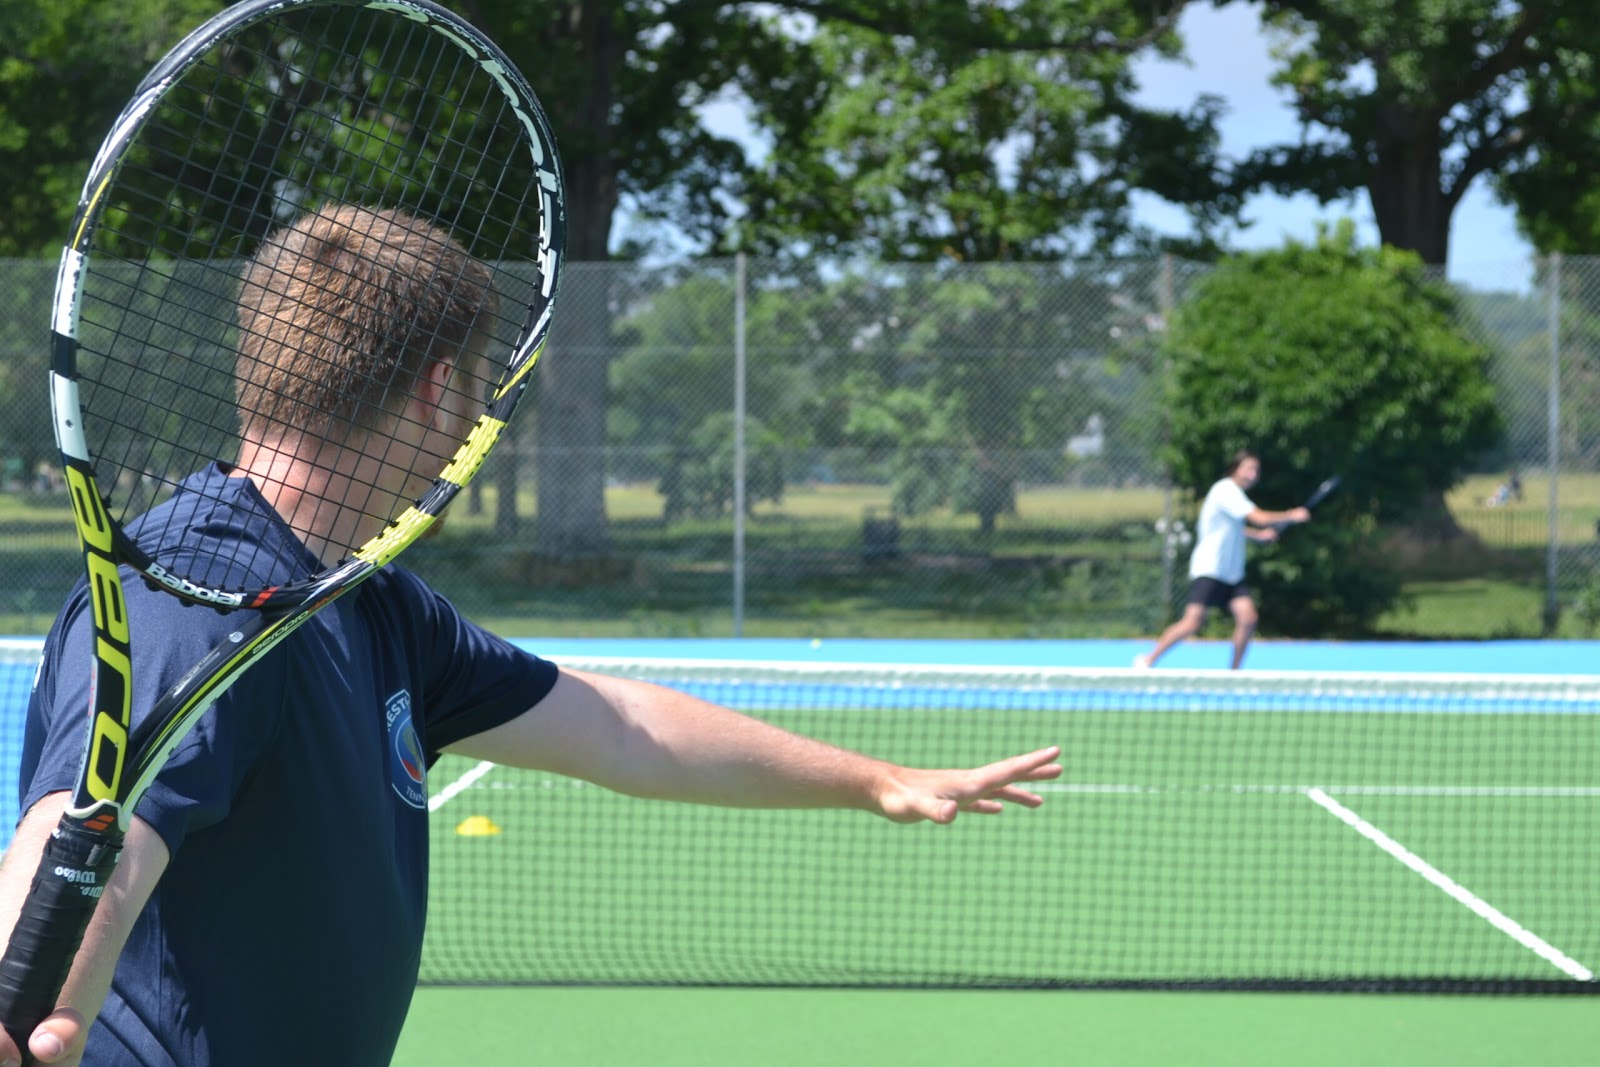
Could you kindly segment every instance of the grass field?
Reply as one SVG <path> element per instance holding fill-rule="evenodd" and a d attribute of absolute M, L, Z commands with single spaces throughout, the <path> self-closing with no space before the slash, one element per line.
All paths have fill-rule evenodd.
<path fill-rule="evenodd" d="M 1069 517 L 1090 524 L 1124 521 L 1137 524 L 1162 514 L 1163 493 L 1158 487 L 1096 488 L 1055 486 L 1021 488 L 1015 517 L 1002 517 L 1001 522 L 1053 520 Z M 889 486 L 818 484 L 791 485 L 780 503 L 760 502 L 752 508 L 756 521 L 782 518 L 854 525 L 868 509 L 888 510 L 892 501 Z M 70 541 L 72 524 L 64 494 L 0 493 L 0 527 L 17 533 L 6 546 L 55 547 L 63 520 Z M 1447 502 L 1456 513 L 1489 510 L 1515 516 L 1546 516 L 1549 480 L 1536 474 L 1524 479 L 1524 500 L 1494 510 L 1484 506 L 1501 479 L 1493 475 L 1472 475 L 1447 494 Z M 1569 530 L 1594 536 L 1594 521 L 1600 518 L 1600 474 L 1566 473 L 1561 478 L 1557 492 Z M 662 520 L 664 499 L 651 484 L 613 484 L 605 493 L 608 518 L 621 523 Z M 488 527 L 495 512 L 495 488 L 487 483 L 481 491 L 481 509 L 475 512 L 462 505 L 452 511 L 452 524 L 464 527 Z M 976 529 L 975 517 L 936 511 L 930 520 L 957 529 Z M 536 516 L 536 496 L 527 489 L 519 497 L 518 514 L 526 519 Z M 1529 523 L 1519 523 L 1528 544 L 1543 543 L 1544 533 Z"/>
<path fill-rule="evenodd" d="M 793 485 L 780 504 L 761 503 L 749 523 L 744 628 L 748 636 L 1074 638 L 1147 636 L 1168 620 L 1158 598 L 1162 546 L 1153 526 L 1162 513 L 1163 495 L 1157 488 L 1023 488 L 1015 516 L 1001 516 L 994 535 L 980 536 L 975 517 L 938 512 L 901 525 L 901 548 L 922 561 L 913 573 L 862 564 L 862 521 L 868 511 L 887 512 L 890 500 L 887 486 Z M 464 504 L 453 510 L 449 534 L 407 556 L 477 619 L 510 636 L 724 636 L 733 632 L 731 524 L 727 519 L 662 521 L 663 498 L 649 485 L 616 485 L 606 495 L 614 545 L 608 554 L 578 563 L 550 564 L 527 543 L 536 501 L 530 491 L 518 502 L 524 532 L 511 540 L 484 539 L 495 511 L 494 486 L 484 484 L 476 513 Z M 1377 634 L 1408 638 L 1502 638 L 1542 636 L 1545 599 L 1543 546 L 1548 533 L 1548 484 L 1536 475 L 1526 479 L 1524 500 L 1498 509 L 1483 506 L 1499 479 L 1488 475 L 1471 477 L 1448 496 L 1459 522 L 1479 538 L 1446 552 L 1428 547 L 1407 557 L 1406 601 L 1377 622 Z M 80 567 L 63 496 L 0 493 L 0 633 L 41 634 Z M 1559 535 L 1568 546 L 1599 545 L 1600 475 L 1565 475 L 1560 482 Z M 1568 610 L 1554 637 L 1589 637 L 1589 625 Z M 1177 551 L 1172 568 L 1175 587 L 1183 587 L 1184 551 Z"/>

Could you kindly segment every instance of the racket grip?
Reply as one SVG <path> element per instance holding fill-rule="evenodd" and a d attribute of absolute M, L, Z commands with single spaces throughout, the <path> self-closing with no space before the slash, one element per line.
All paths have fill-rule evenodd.
<path fill-rule="evenodd" d="M 28 1064 L 33 1062 L 27 1051 L 27 1039 L 42 1020 L 52 1013 L 92 916 L 121 853 L 122 835 L 118 830 L 90 830 L 71 814 L 63 816 L 44 849 L 34 879 L 0 963 L 0 1020 Z"/>

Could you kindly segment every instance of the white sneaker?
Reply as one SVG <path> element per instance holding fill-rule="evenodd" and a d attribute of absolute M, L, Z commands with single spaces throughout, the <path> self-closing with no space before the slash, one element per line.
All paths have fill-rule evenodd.
<path fill-rule="evenodd" d="M 1145 653 L 1134 656 L 1133 667 L 1140 669 L 1148 669 L 1152 667 L 1151 657 Z"/>

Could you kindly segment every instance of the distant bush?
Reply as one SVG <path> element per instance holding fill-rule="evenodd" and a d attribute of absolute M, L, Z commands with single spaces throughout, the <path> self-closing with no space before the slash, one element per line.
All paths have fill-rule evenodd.
<path fill-rule="evenodd" d="M 736 459 L 733 414 L 721 411 L 708 416 L 688 435 L 687 446 L 674 452 L 657 486 L 664 499 L 664 518 L 669 521 L 686 517 L 711 518 L 730 513 L 734 507 Z M 782 442 L 757 419 L 746 419 L 745 512 L 761 501 L 780 502 L 785 488 Z"/>
<path fill-rule="evenodd" d="M 1221 474 L 1227 456 L 1248 447 L 1263 458 L 1263 479 L 1251 496 L 1270 511 L 1291 507 L 1331 473 L 1344 476 L 1340 489 L 1319 508 L 1311 525 L 1290 530 L 1277 546 L 1251 553 L 1250 580 L 1267 607 L 1264 623 L 1274 632 L 1300 636 L 1348 636 L 1366 632 L 1381 613 L 1399 601 L 1402 577 L 1383 552 L 1383 538 L 1464 477 L 1478 455 L 1498 442 L 1503 426 L 1487 371 L 1489 353 L 1461 327 L 1451 290 L 1428 279 L 1420 258 L 1397 250 L 1358 248 L 1349 223 L 1322 233 L 1316 242 L 1229 257 L 1201 281 L 1173 315 L 1163 351 L 1169 362 L 1169 461 L 1175 481 L 1201 495 Z"/>

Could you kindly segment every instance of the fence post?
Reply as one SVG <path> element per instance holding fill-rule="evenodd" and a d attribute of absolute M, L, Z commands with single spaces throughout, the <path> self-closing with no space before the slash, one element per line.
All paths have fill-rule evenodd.
<path fill-rule="evenodd" d="M 1159 600 L 1161 615 L 1158 625 L 1162 625 L 1173 605 L 1174 557 L 1172 534 L 1174 515 L 1174 494 L 1170 472 L 1163 463 L 1162 528 L 1160 594 Z M 1173 258 L 1171 253 L 1164 253 L 1161 258 L 1158 292 L 1159 309 L 1163 331 L 1170 322 L 1175 302 L 1173 287 Z M 1164 359 L 1161 364 L 1162 384 L 1165 390 L 1170 372 L 1170 360 Z M 1161 435 L 1164 446 L 1169 432 L 1167 420 L 1163 418 Z"/>
<path fill-rule="evenodd" d="M 746 442 L 745 434 L 746 402 L 745 290 L 746 282 L 746 257 L 742 251 L 735 256 L 734 327 L 734 443 L 733 528 L 733 637 L 743 637 L 745 582 Z"/>
<path fill-rule="evenodd" d="M 1547 283 L 1549 287 L 1549 369 L 1547 413 L 1548 528 L 1546 570 L 1546 594 L 1543 623 L 1545 636 L 1553 635 L 1559 622 L 1560 606 L 1558 591 L 1559 558 L 1559 521 L 1558 492 L 1560 453 L 1560 371 L 1561 331 L 1560 315 L 1562 272 L 1562 254 L 1556 251 L 1548 257 Z"/>

